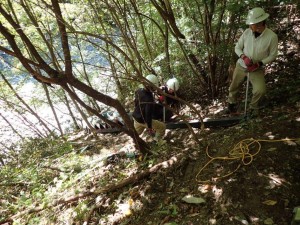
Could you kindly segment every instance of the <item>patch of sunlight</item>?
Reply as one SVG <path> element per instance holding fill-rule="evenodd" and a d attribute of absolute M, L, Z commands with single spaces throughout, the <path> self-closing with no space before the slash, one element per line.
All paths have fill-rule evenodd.
<path fill-rule="evenodd" d="M 144 206 L 142 202 L 138 200 L 134 200 L 131 198 L 127 198 L 122 200 L 122 196 L 124 195 L 120 195 L 119 199 L 117 200 L 113 203 L 115 210 L 106 216 L 101 218 L 98 222 L 97 224 L 115 224 L 115 221 L 117 221 L 123 218 L 131 216 L 134 212 L 135 211 L 142 210 L 142 209 Z M 96 200 L 96 201 L 98 204 L 102 201 L 102 197 L 98 197 Z"/>
<path fill-rule="evenodd" d="M 122 203 L 120 203 L 118 199 L 116 202 L 116 211 L 112 214 L 108 215 L 106 218 L 102 218 L 100 219 L 98 224 L 113 224 L 114 222 L 126 217 L 130 216 L 133 214 L 133 210 L 132 209 L 134 206 L 134 202 L 131 198 L 127 200 L 126 200 Z"/>
<path fill-rule="evenodd" d="M 254 224 L 259 224 L 260 220 L 261 222 L 260 218 L 255 217 L 251 216 L 250 216 L 246 219 L 244 215 L 242 214 L 238 215 L 235 215 L 229 216 L 229 220 L 233 223 L 235 224 L 238 224 L 234 222 L 234 221 L 238 221 L 241 223 L 237 223 L 239 224 L 247 225 Z M 237 214 L 239 214 L 238 211 Z"/>
<path fill-rule="evenodd" d="M 272 134 L 272 132 L 269 132 L 265 133 L 265 137 L 266 135 L 270 140 L 274 140 L 275 139 L 275 135 Z"/>
<path fill-rule="evenodd" d="M 57 221 L 64 221 L 65 224 L 73 224 L 74 222 L 74 217 L 75 219 L 77 214 L 76 211 L 75 212 L 74 208 L 67 208 L 69 209 L 65 209 L 60 212 L 62 213 L 58 213 L 56 216 L 58 217 L 56 217 Z"/>
<path fill-rule="evenodd" d="M 221 197 L 223 193 L 223 189 L 221 188 L 219 188 L 215 185 L 213 185 L 212 188 L 212 193 L 213 193 L 216 200 L 217 201 L 218 201 L 220 197 Z"/>
<path fill-rule="evenodd" d="M 132 214 L 131 207 L 132 204 L 131 201 L 129 201 L 125 203 L 120 203 L 118 206 L 117 212 L 121 213 L 120 214 L 124 216 L 128 216 Z"/>
<path fill-rule="evenodd" d="M 289 183 L 286 180 L 286 179 L 279 177 L 279 175 L 271 173 L 266 176 L 270 179 L 269 182 L 269 188 L 272 189 L 279 186 L 283 186 L 281 185 L 285 186 L 284 182 L 285 183 Z"/>
<path fill-rule="evenodd" d="M 214 113 L 215 115 L 223 111 L 225 108 L 221 108 L 219 109 L 214 111 Z"/>
<path fill-rule="evenodd" d="M 297 144 L 293 141 L 292 140 L 294 139 L 286 138 L 284 139 L 283 139 L 286 144 L 290 146 L 297 146 Z"/>
<path fill-rule="evenodd" d="M 258 224 L 258 223 L 260 220 L 258 217 L 250 216 L 250 221 L 254 224 Z"/>
<path fill-rule="evenodd" d="M 209 219 L 209 224 L 213 225 L 217 224 L 217 220 L 213 218 L 214 219 Z"/>
<path fill-rule="evenodd" d="M 249 225 L 249 223 L 246 219 L 242 218 L 241 218 L 238 216 L 234 216 L 233 219 L 240 222 L 240 223 L 245 225 Z"/>
<path fill-rule="evenodd" d="M 198 188 L 198 192 L 199 191 L 204 194 L 205 193 L 206 193 L 211 189 L 211 185 L 207 184 L 202 184 L 204 185 L 200 185 Z"/>
<path fill-rule="evenodd" d="M 230 184 L 230 182 L 234 182 L 238 180 L 235 178 L 230 178 L 227 180 Z"/>

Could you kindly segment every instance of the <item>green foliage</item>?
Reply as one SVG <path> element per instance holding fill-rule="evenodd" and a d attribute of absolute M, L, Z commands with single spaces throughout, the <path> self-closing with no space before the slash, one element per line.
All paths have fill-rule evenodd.
<path fill-rule="evenodd" d="M 85 217 L 85 214 L 88 212 L 89 208 L 87 202 L 88 201 L 83 201 L 81 202 L 76 206 L 74 210 L 76 213 L 76 220 L 79 221 L 83 221 Z"/>
<path fill-rule="evenodd" d="M 0 174 L 1 186 L 6 186 L 6 189 L 0 189 L 0 195 L 5 199 L 1 203 L 0 208 L 4 213 L 0 216 L 4 217 L 17 212 L 22 209 L 30 208 L 38 202 L 42 201 L 45 205 L 48 201 L 48 197 L 45 194 L 49 185 L 57 175 L 55 171 L 45 169 L 42 165 L 42 160 L 45 160 L 45 157 L 57 157 L 65 154 L 71 150 L 71 145 L 68 143 L 62 142 L 58 140 L 37 139 L 33 139 L 27 141 L 21 146 L 17 161 L 8 163 L 0 169 Z M 33 221 L 38 220 L 35 217 Z"/>
<path fill-rule="evenodd" d="M 15 224 L 47 224 L 52 223 L 56 224 L 56 221 L 66 221 L 66 216 L 75 222 L 82 222 L 92 206 L 90 199 L 80 200 L 75 204 L 64 203 L 69 206 L 66 215 L 63 214 L 54 207 L 46 208 L 60 199 L 63 204 L 64 199 L 72 196 L 81 194 L 91 187 L 100 189 L 100 188 L 112 183 L 117 182 L 127 177 L 127 172 L 137 165 L 134 159 L 126 158 L 113 166 L 114 170 L 106 170 L 100 166 L 105 164 L 105 157 L 101 156 L 95 157 L 90 156 L 91 152 L 87 151 L 81 152 L 82 146 L 76 146 L 79 148 L 75 150 L 71 143 L 67 142 L 62 139 L 39 139 L 37 138 L 28 140 L 21 145 L 15 161 L 8 162 L 0 171 L 0 186 L 6 187 L 0 189 L 0 194 L 2 197 L 0 204 L 0 212 L 1 210 L 0 222 L 18 213 L 29 209 L 42 208 L 44 209 L 43 213 L 31 213 L 19 217 L 15 220 Z"/>
<path fill-rule="evenodd" d="M 172 216 L 176 216 L 178 213 L 178 206 L 174 204 L 169 204 L 171 205 L 163 206 L 161 204 L 161 209 L 156 213 L 163 214 Z"/>
<path fill-rule="evenodd" d="M 62 2 L 61 7 L 66 26 L 72 62 L 73 76 L 104 93 L 114 91 L 116 82 L 119 96 L 125 96 L 125 101 L 131 101 L 134 91 L 141 83 L 141 77 L 149 73 L 156 73 L 163 84 L 174 74 L 181 82 L 181 88 L 178 95 L 191 102 L 203 102 L 203 99 L 217 98 L 226 85 L 224 83 L 228 75 L 228 66 L 236 61 L 233 50 L 235 41 L 238 37 L 238 29 L 247 27 L 244 22 L 248 9 L 257 6 L 262 6 L 276 18 L 276 6 L 284 4 L 296 3 L 296 1 L 205 1 L 171 1 L 176 25 L 186 38 L 179 39 L 170 25 L 170 21 L 163 18 L 150 1 L 119 1 L 74 0 Z M 22 143 L 13 161 L 9 161 L 0 171 L 0 185 L 5 188 L 0 188 L 0 220 L 36 206 L 46 207 L 52 203 L 69 195 L 82 193 L 91 187 L 99 188 L 125 178 L 129 169 L 136 165 L 136 160 L 107 166 L 105 170 L 98 172 L 101 163 L 88 155 L 89 151 L 76 151 L 71 143 L 58 139 L 54 139 L 47 138 L 43 139 L 33 138 Z M 35 20 L 30 19 L 27 12 L 21 6 L 19 1 L 11 1 L 14 12 L 14 19 L 20 23 L 22 29 L 45 62 L 59 72 L 60 78 L 64 78 L 65 63 L 61 43 L 61 38 L 56 20 L 50 7 L 46 6 L 43 1 L 23 1 Z M 18 60 L 9 57 L 5 54 L 1 54 L 1 68 L 3 73 L 12 83 L 21 85 L 15 88 L 18 92 L 29 79 L 29 74 Z M 46 220 L 54 223 L 59 220 L 54 209 L 43 217 L 37 213 L 23 216 L 16 224 L 39 224 Z M 300 94 L 286 100 L 285 95 L 298 91 L 299 83 L 293 81 L 295 85 L 287 85 L 279 90 L 274 89 L 274 102 L 285 100 L 291 104 L 298 104 Z M 81 222 L 87 213 L 93 202 L 88 200 L 70 204 L 69 208 L 74 220 Z M 15 37 L 16 42 L 27 59 L 39 64 L 17 33 L 1 15 L 0 21 Z M 1 81 L 0 94 L 1 102 L 17 102 L 7 87 Z M 44 97 L 35 86 L 34 91 L 36 95 L 29 100 L 29 104 L 39 107 L 45 102 Z M 172 204 L 168 206 L 162 206 L 160 213 L 174 216 L 178 215 L 178 207 Z M 139 165 L 142 170 L 157 164 L 157 157 L 146 157 Z M 54 104 L 62 102 L 63 93 L 56 88 L 51 92 Z M 167 146 L 153 146 L 151 150 L 155 153 L 168 151 Z M 271 27 L 287 15 L 283 9 L 277 19 L 269 21 Z M 11 49 L 5 39 L 1 34 L 1 46 Z M 257 129 L 258 124 L 249 124 L 248 128 L 252 131 Z M 191 54 L 198 60 L 198 64 L 191 60 Z M 51 77 L 45 71 L 41 71 L 42 76 Z M 79 96 L 85 101 L 87 96 Z M 289 36 L 297 37 L 296 32 Z M 8 8 L 5 2 L 3 8 Z M 99 76 L 105 77 L 99 81 Z"/>
<path fill-rule="evenodd" d="M 45 139 L 33 138 L 26 141 L 21 145 L 22 153 L 19 159 L 19 163 L 24 163 L 28 164 L 28 159 L 35 164 L 37 160 L 38 160 L 42 158 L 54 158 L 58 156 L 63 155 L 71 151 L 72 150 L 72 146 L 68 142 L 64 142 L 59 139 L 51 139 L 53 138 Z"/>

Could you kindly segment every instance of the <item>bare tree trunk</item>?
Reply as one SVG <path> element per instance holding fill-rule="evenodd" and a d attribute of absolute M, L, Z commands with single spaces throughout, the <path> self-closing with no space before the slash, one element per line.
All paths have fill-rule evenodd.
<path fill-rule="evenodd" d="M 153 59 L 152 52 L 149 44 L 148 39 L 146 35 L 145 30 L 142 19 L 135 1 L 131 0 L 130 1 L 138 18 L 138 20 L 140 27 L 142 31 L 142 35 L 144 39 L 145 43 L 148 53 L 149 57 L 150 57 L 150 61 L 154 60 Z"/>
<path fill-rule="evenodd" d="M 0 116 L 4 119 L 3 120 L 7 121 L 6 122 L 11 128 L 16 135 L 20 137 L 21 140 L 25 139 L 24 138 L 14 127 L 5 117 L 6 116 L 3 116 L 0 112 Z"/>
<path fill-rule="evenodd" d="M 20 117 L 19 118 L 23 123 L 25 125 L 37 135 L 38 137 L 43 138 L 47 137 L 47 134 L 46 136 L 45 132 L 40 131 L 39 128 L 37 128 L 36 124 L 35 124 L 29 120 L 24 116 L 20 110 L 16 109 L 15 110 L 17 114 L 16 116 Z"/>
<path fill-rule="evenodd" d="M 64 95 L 65 103 L 67 107 L 69 112 L 74 125 L 76 130 L 79 130 L 80 128 L 78 124 L 75 116 L 74 115 L 72 110 L 68 99 L 66 95 L 65 90 L 63 93 Z"/>
<path fill-rule="evenodd" d="M 51 0 L 51 9 L 55 16 L 57 25 L 59 32 L 60 41 L 62 49 L 64 66 L 63 71 L 51 67 L 39 53 L 37 49 L 23 30 L 18 23 L 16 23 L 10 14 L 5 11 L 5 8 L 0 5 L 0 13 L 11 26 L 10 30 L 0 23 L 0 32 L 7 40 L 12 50 L 1 48 L 1 50 L 19 59 L 19 60 L 25 68 L 32 76 L 34 78 L 41 82 L 51 84 L 55 84 L 59 85 L 71 95 L 81 105 L 102 119 L 98 112 L 84 103 L 80 98 L 76 99 L 77 95 L 68 87 L 70 86 L 75 88 L 88 96 L 93 98 L 97 101 L 101 102 L 110 107 L 115 108 L 123 119 L 127 127 L 122 127 L 123 131 L 132 137 L 139 150 L 143 153 L 148 153 L 146 144 L 138 135 L 135 130 L 132 122 L 125 109 L 119 101 L 99 92 L 82 82 L 74 76 L 73 72 L 71 52 L 68 38 L 68 34 L 72 34 L 76 30 L 67 24 L 63 17 L 58 0 Z M 129 27 L 128 21 L 122 21 L 119 17 L 115 10 L 108 1 L 105 1 L 106 6 L 111 10 L 112 16 L 121 29 L 120 31 L 123 35 L 123 39 L 128 52 L 126 53 L 119 47 L 113 43 L 99 35 L 97 35 L 98 39 L 102 40 L 108 43 L 114 48 L 119 51 L 135 72 L 135 76 L 144 82 L 145 80 L 141 73 L 143 60 L 134 41 L 134 37 Z M 15 39 L 16 35 L 21 39 L 30 55 L 33 59 L 28 59 L 22 52 L 21 48 L 18 44 Z M 108 123 L 118 127 L 118 124 L 108 121 Z M 15 35 L 9 31 L 14 28 Z M 67 32 L 66 26 L 71 30 Z M 45 73 L 39 73 L 40 69 Z M 119 8 L 119 5 L 114 6 Z"/>
<path fill-rule="evenodd" d="M 166 58 L 166 67 L 168 75 L 168 77 L 170 77 L 172 73 L 171 66 L 170 56 L 169 49 L 169 28 L 167 24 L 166 23 L 165 21 L 165 43 L 164 43 Z"/>
<path fill-rule="evenodd" d="M 109 106 L 116 109 L 119 113 L 122 118 L 123 119 L 126 126 L 125 127 L 120 125 L 119 124 L 109 120 L 100 114 L 94 109 L 87 105 L 67 86 L 62 86 L 69 94 L 69 95 L 88 111 L 94 114 L 100 118 L 102 120 L 110 125 L 114 127 L 118 127 L 124 132 L 130 136 L 134 141 L 136 145 L 137 149 L 138 149 L 144 154 L 149 153 L 149 148 L 145 142 L 140 138 L 133 126 L 133 123 L 125 110 L 119 101 L 112 98 L 108 96 L 106 96 L 100 93 L 78 80 L 73 80 L 71 86 L 72 86 L 80 90 L 90 96 L 93 97 L 97 100 L 104 103 L 104 102 Z"/>
<path fill-rule="evenodd" d="M 65 90 L 69 95 L 71 99 L 75 106 L 75 107 L 80 114 L 85 123 L 88 127 L 90 130 L 91 131 L 94 133 L 95 130 L 94 127 L 92 127 L 88 120 L 88 118 L 84 112 L 83 112 L 78 104 L 76 99 L 80 98 L 76 95 L 76 94 L 73 88 L 72 89 L 71 87 L 72 91 L 68 89 L 70 91 Z"/>
<path fill-rule="evenodd" d="M 15 158 L 12 153 L 15 153 L 13 154 L 18 155 L 18 152 L 17 154 L 15 150 L 14 152 L 14 149 L 2 142 L 0 142 L 0 145 L 4 148 L 1 148 L 1 152 L 2 158 L 9 158 L 13 160 L 16 160 L 16 156 Z"/>
<path fill-rule="evenodd" d="M 86 66 L 84 62 L 84 59 L 82 53 L 81 48 L 78 42 L 78 35 L 75 34 L 76 41 L 76 45 L 79 51 L 80 57 L 82 62 L 83 70 L 83 76 L 86 81 L 89 85 L 89 86 L 93 87 L 92 83 L 91 82 L 87 73 Z M 92 102 L 91 103 L 95 109 L 96 109 L 100 112 L 101 110 L 99 106 L 96 101 L 93 100 L 95 99 L 90 99 L 90 98 L 88 99 Z"/>
<path fill-rule="evenodd" d="M 182 34 L 177 25 L 173 10 L 172 9 L 171 4 L 169 0 L 159 1 L 162 4 L 160 4 L 155 0 L 151 0 L 152 3 L 160 14 L 163 19 L 167 22 L 170 27 L 172 32 L 173 32 L 174 36 L 178 38 L 185 39 L 185 38 L 184 34 Z"/>
<path fill-rule="evenodd" d="M 51 135 L 51 131 L 50 129 L 39 116 L 36 112 L 35 113 L 33 109 L 31 109 L 31 108 L 18 94 L 2 73 L 1 71 L 0 74 L 2 78 L 12 91 L 17 98 L 26 108 L 40 123 L 40 124 L 49 132 L 47 133 Z"/>
<path fill-rule="evenodd" d="M 62 137 L 63 135 L 63 131 L 60 124 L 59 119 L 58 119 L 56 111 L 52 103 L 49 93 L 48 89 L 46 84 L 43 84 L 43 87 L 45 91 L 48 102 L 53 114 L 55 118 L 55 120 L 56 122 L 61 135 Z"/>

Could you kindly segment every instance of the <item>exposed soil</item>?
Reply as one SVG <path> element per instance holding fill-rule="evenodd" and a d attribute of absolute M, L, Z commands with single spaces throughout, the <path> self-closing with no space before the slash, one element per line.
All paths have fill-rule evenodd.
<path fill-rule="evenodd" d="M 178 167 L 153 175 L 149 181 L 145 181 L 136 186 L 136 190 L 134 202 L 143 202 L 142 210 L 133 210 L 133 216 L 115 224 L 156 224 L 225 224 L 275 224 L 282 225 L 291 223 L 293 215 L 293 208 L 300 205 L 300 197 L 299 193 L 300 187 L 300 143 L 299 139 L 300 129 L 299 113 L 285 106 L 285 109 L 274 109 L 272 115 L 265 115 L 260 119 L 252 120 L 226 129 L 206 131 L 204 143 L 199 146 L 195 145 L 185 153 L 191 156 Z M 249 153 L 253 154 L 253 158 L 245 158 L 244 164 L 241 158 L 232 160 L 226 159 L 213 160 L 204 170 L 200 171 L 210 159 L 206 153 L 207 145 L 209 154 L 213 157 L 228 157 L 231 150 L 241 141 L 253 138 L 254 144 L 249 146 Z M 189 138 L 185 136 L 186 130 L 175 130 L 171 135 L 177 142 L 172 144 L 178 149 L 188 142 Z M 187 195 L 203 198 L 206 203 L 196 204 L 185 203 L 182 198 Z M 168 156 L 177 153 L 169 149 Z M 246 146 L 239 146 L 241 151 Z M 247 145 L 252 141 L 246 141 Z M 240 165 L 239 170 L 234 171 Z M 162 155 L 166 155 L 165 151 Z"/>
<path fill-rule="evenodd" d="M 291 224 L 293 217 L 293 209 L 300 205 L 300 106 L 300 86 L 298 81 L 292 83 L 289 79 L 282 77 L 281 81 L 287 88 L 279 93 L 277 88 L 271 89 L 265 102 L 265 106 L 258 118 L 251 119 L 229 128 L 206 129 L 205 131 L 194 130 L 201 143 L 195 142 L 192 136 L 186 129 L 170 130 L 166 137 L 168 146 L 154 147 L 153 151 L 157 153 L 152 159 L 157 163 L 167 160 L 181 153 L 186 155 L 173 165 L 152 174 L 149 179 L 143 180 L 121 191 L 124 199 L 129 200 L 123 196 L 129 196 L 130 213 L 126 216 L 114 221 L 100 224 L 122 224 L 139 225 L 143 224 L 164 225 L 176 224 L 183 225 L 218 224 L 222 225 L 233 224 L 269 224 L 286 225 Z M 205 201 L 198 204 L 188 203 L 182 200 L 186 196 L 191 196 Z M 109 194 L 112 199 L 120 198 L 121 192 Z M 138 163 L 141 170 L 145 169 L 143 162 Z M 218 107 L 214 106 L 214 110 L 220 108 L 222 104 Z M 272 81 L 270 86 L 276 84 Z"/>
<path fill-rule="evenodd" d="M 18 224 L 67 224 L 138 225 L 251 225 L 290 225 L 293 219 L 293 209 L 300 206 L 300 84 L 299 63 L 290 63 L 289 70 L 282 70 L 267 77 L 268 92 L 260 113 L 259 117 L 246 120 L 234 126 L 205 129 L 193 129 L 194 135 L 186 129 L 168 130 L 165 138 L 167 144 L 151 146 L 152 155 L 142 156 L 134 153 L 133 141 L 126 134 L 99 134 L 96 139 L 91 135 L 86 136 L 83 132 L 71 135 L 72 151 L 67 151 L 63 157 L 53 160 L 49 166 L 46 159 L 44 169 L 53 171 L 49 180 L 56 178 L 47 189 L 47 198 L 53 207 L 45 207 L 39 202 L 34 210 L 22 208 L 20 212 L 23 216 Z M 205 117 L 226 117 L 221 112 L 225 105 L 225 101 L 201 110 Z M 63 170 L 66 161 L 66 165 L 70 172 Z M 27 222 L 27 215 L 33 219 Z M 70 174 L 67 180 L 64 174 Z"/>
<path fill-rule="evenodd" d="M 149 221 L 153 220 L 153 224 L 164 224 L 160 222 L 172 221 L 181 224 L 240 224 L 244 220 L 251 224 L 263 224 L 263 221 L 269 218 L 273 220 L 275 224 L 288 224 L 291 220 L 293 207 L 299 205 L 299 171 L 299 162 L 300 156 L 299 145 L 294 142 L 272 142 L 268 136 L 274 135 L 276 140 L 297 137 L 297 130 L 299 136 L 300 123 L 290 122 L 288 128 L 285 120 L 276 125 L 270 120 L 264 127 L 265 132 L 261 132 L 260 125 L 246 124 L 244 126 L 255 126 L 241 132 L 235 127 L 223 131 L 217 135 L 211 134 L 208 138 L 210 153 L 213 157 L 228 156 L 229 152 L 239 141 L 250 138 L 257 140 L 264 139 L 270 142 L 258 142 L 263 145 L 257 155 L 253 156 L 253 161 L 247 166 L 242 165 L 238 170 L 228 177 L 217 179 L 218 176 L 223 176 L 234 170 L 241 160 L 214 160 L 201 174 L 201 178 L 210 182 L 197 182 L 197 175 L 200 170 L 210 160 L 205 153 L 205 148 L 195 149 L 198 157 L 172 172 L 160 176 L 155 178 L 155 187 L 151 207 L 140 216 L 141 220 L 130 224 L 142 224 L 142 220 Z M 207 203 L 198 205 L 184 203 L 181 199 L 187 194 L 204 198 Z M 177 215 L 159 215 L 159 211 L 170 206 L 176 207 Z M 266 200 L 273 200 L 275 205 L 267 205 Z M 254 144 L 253 152 L 257 152 L 259 146 Z M 150 218 L 145 216 L 150 214 Z"/>
<path fill-rule="evenodd" d="M 300 83 L 299 74 L 294 71 L 294 80 L 289 79 L 289 72 L 281 74 L 280 78 L 274 77 L 268 82 L 269 90 L 259 117 L 246 120 L 234 126 L 214 128 L 201 130 L 194 128 L 194 135 L 186 129 L 167 130 L 166 138 L 167 144 L 151 146 L 152 155 L 142 156 L 134 153 L 133 141 L 124 134 L 99 134 L 95 139 L 82 133 L 72 136 L 71 141 L 74 149 L 55 161 L 57 168 L 65 168 L 58 163 L 69 159 L 75 174 L 72 179 L 64 181 L 65 188 L 60 187 L 58 180 L 47 190 L 47 197 L 56 204 L 49 208 L 38 207 L 33 211 L 21 211 L 22 215 L 32 215 L 32 221 L 39 216 L 37 224 L 51 224 L 53 220 L 57 224 L 79 224 L 126 225 L 226 225 L 252 224 L 290 225 L 293 219 L 293 209 L 300 206 Z M 225 117 L 221 112 L 226 103 L 219 103 L 201 110 L 206 113 L 205 117 Z M 56 169 L 51 177 L 60 177 Z M 25 217 L 19 221 L 27 221 Z"/>

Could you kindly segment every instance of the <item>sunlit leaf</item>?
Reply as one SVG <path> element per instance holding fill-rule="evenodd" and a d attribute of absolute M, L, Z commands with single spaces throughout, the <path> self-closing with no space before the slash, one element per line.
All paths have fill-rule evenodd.
<path fill-rule="evenodd" d="M 284 141 L 290 146 L 297 146 L 297 144 L 296 143 L 292 141 L 287 139 L 287 140 Z"/>
<path fill-rule="evenodd" d="M 268 219 L 264 220 L 264 224 L 269 225 L 275 224 L 274 223 L 274 221 L 270 218 L 266 218 Z"/>
<path fill-rule="evenodd" d="M 182 200 L 188 203 L 195 204 L 199 204 L 207 202 L 202 198 L 195 197 L 191 195 L 188 195 L 184 197 L 183 196 Z"/>
<path fill-rule="evenodd" d="M 276 151 L 278 149 L 276 148 L 272 147 L 274 148 L 270 148 L 266 151 L 273 152 L 271 151 Z"/>
<path fill-rule="evenodd" d="M 270 206 L 277 204 L 277 201 L 273 200 L 267 200 L 262 203 L 266 205 L 272 205 Z"/>

